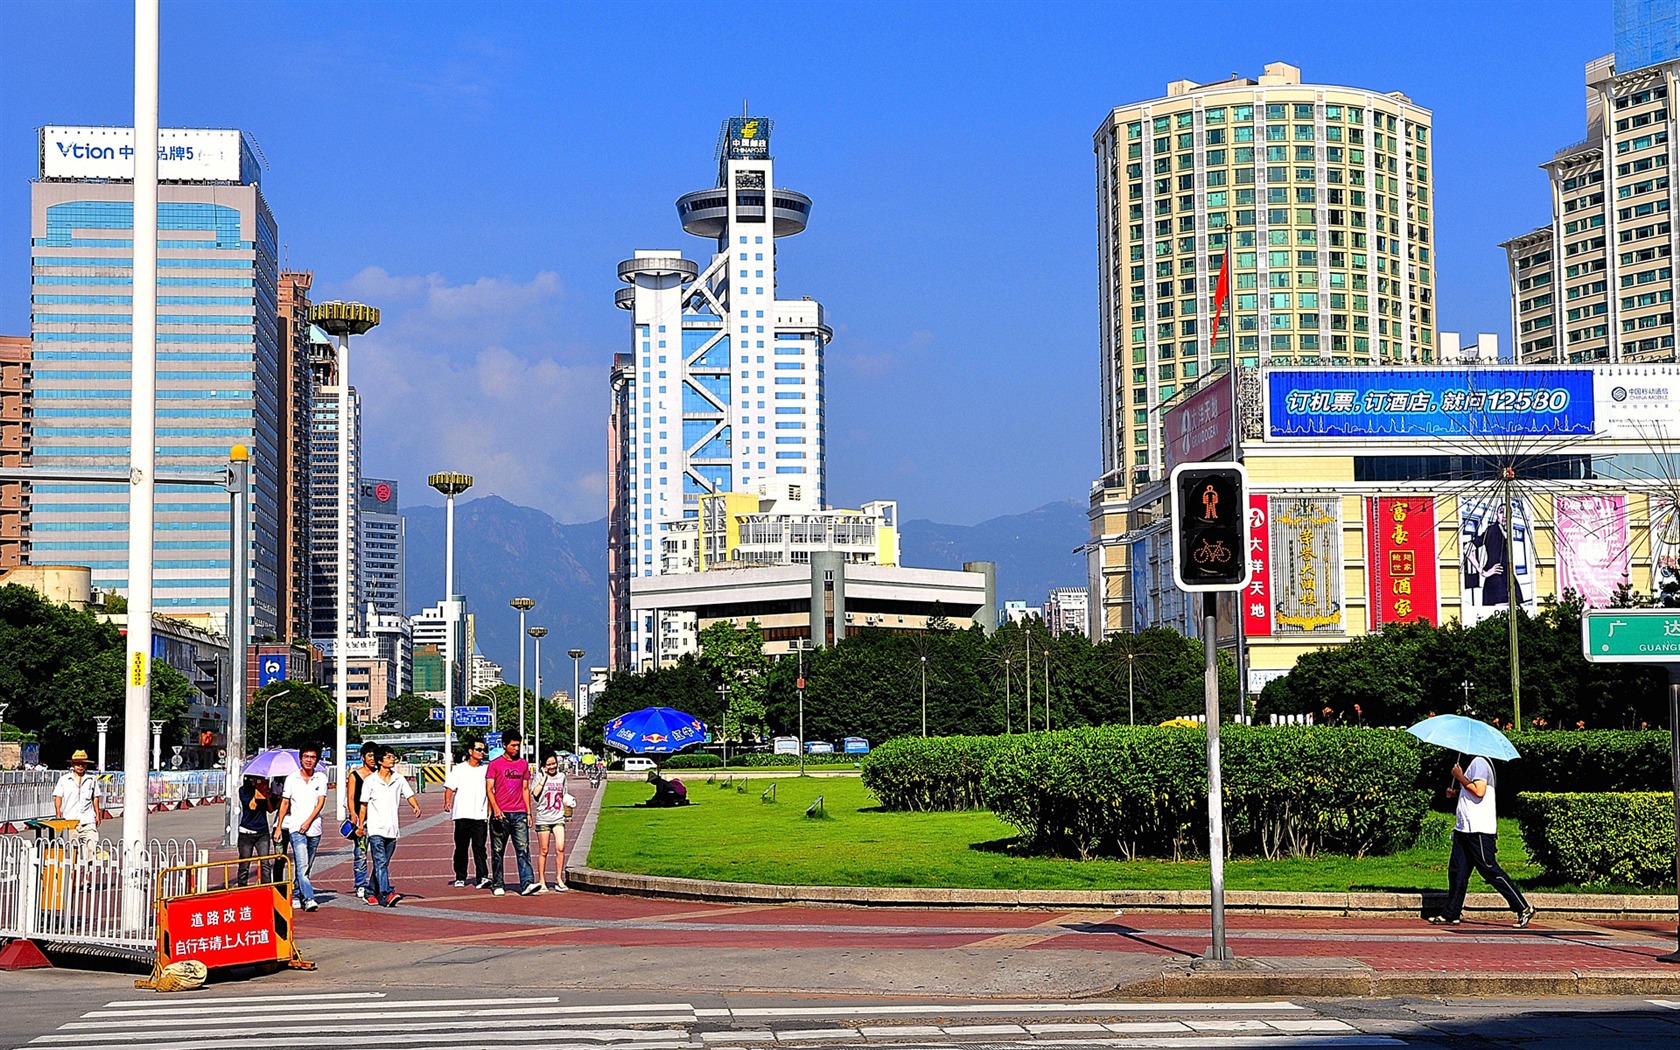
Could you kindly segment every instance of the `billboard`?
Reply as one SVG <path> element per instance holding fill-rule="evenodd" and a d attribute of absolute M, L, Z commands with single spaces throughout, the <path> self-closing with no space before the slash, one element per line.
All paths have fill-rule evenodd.
<path fill-rule="evenodd" d="M 1343 633 L 1341 522 L 1340 498 L 1336 496 L 1299 497 L 1270 497 L 1269 508 L 1272 524 L 1271 551 L 1274 621 L 1276 634 L 1302 633 L 1319 635 Z"/>
<path fill-rule="evenodd" d="M 1461 623 L 1467 627 L 1506 611 L 1511 598 L 1532 616 L 1537 612 L 1536 573 L 1538 558 L 1534 535 L 1532 510 L 1522 494 L 1512 495 L 1514 525 L 1508 530 L 1505 523 L 1504 493 L 1492 488 L 1482 493 L 1459 496 L 1461 571 Z"/>
<path fill-rule="evenodd" d="M 743 116 L 738 118 L 730 118 L 726 121 L 724 154 L 728 160 L 764 160 L 769 158 L 769 142 L 772 124 L 768 118 Z"/>
<path fill-rule="evenodd" d="M 1610 605 L 1618 587 L 1629 580 L 1631 568 L 1627 498 L 1623 495 L 1560 495 L 1555 496 L 1555 527 L 1560 589 L 1577 591 L 1589 607 L 1606 607 Z"/>
<path fill-rule="evenodd" d="M 1368 563 L 1370 594 L 1369 609 L 1371 630 L 1378 630 L 1388 624 L 1412 621 L 1439 623 L 1434 500 L 1430 496 L 1378 497 L 1368 499 Z"/>
<path fill-rule="evenodd" d="M 1651 573 L 1649 583 L 1649 594 L 1655 598 L 1680 596 L 1680 508 L 1672 496 L 1652 495 L 1648 499 L 1651 560 Z"/>
<path fill-rule="evenodd" d="M 1266 432 L 1269 438 L 1499 437 L 1652 437 L 1672 426 L 1671 406 L 1680 396 L 1680 365 L 1608 365 L 1568 367 L 1512 367 L 1441 369 L 1277 369 L 1267 373 Z"/>
<path fill-rule="evenodd" d="M 263 688 L 280 681 L 288 680 L 289 654 L 263 654 L 258 659 L 258 688 Z"/>
<path fill-rule="evenodd" d="M 1232 441 L 1232 373 L 1226 372 L 1166 411 L 1163 419 L 1166 465 L 1169 470 L 1182 463 L 1202 462 L 1230 448 Z"/>
<path fill-rule="evenodd" d="M 1245 637 L 1272 635 L 1270 531 L 1270 518 L 1268 497 L 1252 493 L 1248 495 L 1250 579 L 1242 598 Z"/>
<path fill-rule="evenodd" d="M 261 172 L 255 156 L 243 134 L 236 130 L 204 129 L 158 129 L 159 180 L 167 182 L 214 182 L 258 184 Z M 131 181 L 134 175 L 134 133 L 132 128 L 47 126 L 39 129 L 39 177 L 43 179 L 93 179 Z"/>

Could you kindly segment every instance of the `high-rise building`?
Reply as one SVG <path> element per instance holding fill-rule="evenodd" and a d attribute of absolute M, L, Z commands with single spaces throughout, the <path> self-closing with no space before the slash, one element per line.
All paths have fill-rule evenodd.
<path fill-rule="evenodd" d="M 1146 522 L 1136 497 L 1164 479 L 1168 468 L 1163 426 L 1165 408 L 1238 364 L 1244 371 L 1268 364 L 1313 366 L 1423 364 L 1436 361 L 1431 151 L 1432 114 L 1399 92 L 1302 82 L 1298 67 L 1271 62 L 1257 80 L 1236 76 L 1214 83 L 1171 82 L 1164 97 L 1113 109 L 1096 131 L 1098 210 L 1102 474 L 1090 491 L 1092 538 L 1088 548 L 1092 636 L 1130 629 L 1126 533 Z M 1230 289 L 1216 345 L 1210 345 L 1218 274 L 1229 252 Z"/>
<path fill-rule="evenodd" d="M 276 225 L 260 187 L 259 164 L 241 131 L 165 129 L 160 133 L 157 382 L 157 467 L 163 473 L 212 473 L 224 470 L 231 445 L 252 449 L 250 623 L 259 635 L 280 627 L 281 462 Z M 46 127 L 39 130 L 39 177 L 31 186 L 33 466 L 128 470 L 132 322 L 133 130 L 128 128 Z M 214 616 L 227 612 L 230 557 L 228 497 L 216 487 L 161 484 L 157 486 L 154 577 L 155 606 L 171 616 L 198 610 Z M 88 565 L 98 588 L 127 589 L 127 484 L 33 484 L 30 509 L 31 559 Z"/>
<path fill-rule="evenodd" d="M 752 490 L 759 482 L 798 481 L 820 507 L 826 500 L 824 457 L 824 351 L 832 335 L 819 304 L 808 298 L 785 300 L 776 295 L 776 240 L 805 230 L 811 206 L 809 197 L 776 185 L 770 148 L 771 120 L 745 116 L 726 120 L 719 138 L 716 185 L 681 196 L 675 204 L 684 230 L 716 246 L 705 266 L 683 258 L 679 249 L 638 251 L 617 269 L 626 286 L 617 292 L 614 303 L 631 313 L 629 352 L 616 355 L 612 372 L 613 412 L 609 425 L 609 661 L 616 670 L 653 658 L 652 617 L 632 617 L 629 598 L 630 578 L 660 574 L 664 526 L 696 515 L 703 494 Z"/>
<path fill-rule="evenodd" d="M 31 420 L 30 409 L 31 345 L 28 336 L 0 336 L 0 466 L 16 468 L 29 466 Z M 0 481 L 0 568 L 23 565 L 29 561 L 29 486 L 26 482 Z"/>
<path fill-rule="evenodd" d="M 323 330 L 310 325 L 311 357 L 315 386 L 312 407 L 312 426 L 310 459 L 311 637 L 318 640 L 334 638 L 337 630 L 338 602 L 339 489 L 338 484 L 338 416 L 341 391 L 337 376 L 337 350 Z M 353 494 L 359 490 L 361 458 L 360 404 L 356 387 L 349 387 L 348 444 L 349 491 Z M 360 543 L 350 542 L 347 559 L 350 578 L 347 584 L 351 592 L 349 635 L 362 634 L 359 618 L 364 602 Z M 351 498 L 348 505 L 349 536 L 360 536 L 360 507 L 357 498 Z"/>
<path fill-rule="evenodd" d="M 404 561 L 405 551 L 405 524 L 399 510 L 398 484 L 395 480 L 363 478 L 359 485 L 359 505 L 360 573 L 362 597 L 367 607 L 385 616 L 403 616 L 406 602 Z"/>
<path fill-rule="evenodd" d="M 1680 199 L 1672 182 L 1670 159 L 1680 128 L 1671 102 L 1680 83 L 1680 56 L 1673 43 L 1680 34 L 1680 10 L 1674 0 L 1622 0 L 1616 6 L 1616 52 L 1586 63 L 1586 138 L 1557 152 L 1541 166 L 1550 179 L 1552 223 L 1502 243 L 1507 251 L 1516 355 L 1524 363 L 1676 362 L 1673 253 L 1675 239 L 1670 212 Z"/>
<path fill-rule="evenodd" d="M 1065 633 L 1071 632 L 1083 635 L 1087 633 L 1089 591 L 1084 587 L 1051 588 L 1043 609 L 1045 621 L 1053 637 L 1059 638 Z"/>
<path fill-rule="evenodd" d="M 278 378 L 280 411 L 279 504 L 281 508 L 278 583 L 280 622 L 278 636 L 287 639 L 309 638 L 311 632 L 310 499 L 311 430 L 314 386 L 310 355 L 309 294 L 313 273 L 284 271 L 279 275 L 278 300 L 280 367 Z"/>

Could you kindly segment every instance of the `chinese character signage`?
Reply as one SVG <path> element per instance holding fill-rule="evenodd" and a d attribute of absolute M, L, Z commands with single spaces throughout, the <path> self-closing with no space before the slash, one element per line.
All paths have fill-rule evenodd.
<path fill-rule="evenodd" d="M 1377 630 L 1388 624 L 1415 621 L 1438 623 L 1435 510 L 1433 497 L 1379 497 L 1368 500 L 1368 548 L 1370 629 Z"/>
<path fill-rule="evenodd" d="M 1232 441 L 1232 373 L 1227 372 L 1167 411 L 1163 420 L 1166 465 L 1170 469 L 1181 463 L 1205 461 L 1230 448 Z"/>
<path fill-rule="evenodd" d="M 1250 580 L 1242 595 L 1244 630 L 1246 636 L 1266 636 L 1272 634 L 1271 576 L 1270 551 L 1270 522 L 1268 497 L 1252 493 L 1248 496 Z"/>
<path fill-rule="evenodd" d="M 1273 496 L 1269 501 L 1272 531 L 1270 552 L 1275 632 L 1280 635 L 1299 633 L 1328 635 L 1342 633 L 1342 566 L 1340 498 L 1335 496 L 1299 498 Z"/>
<path fill-rule="evenodd" d="M 255 183 L 260 179 L 260 166 L 242 133 L 236 130 L 159 128 L 158 145 L 158 174 L 161 181 Z M 39 131 L 39 176 L 44 179 L 92 178 L 128 181 L 134 178 L 134 135 L 133 128 L 44 126 Z"/>
<path fill-rule="evenodd" d="M 1609 607 L 1618 587 L 1629 580 L 1631 566 L 1627 501 L 1625 495 L 1557 495 L 1555 499 L 1555 526 L 1560 588 L 1577 592 L 1590 607 Z"/>
<path fill-rule="evenodd" d="M 265 885 L 171 898 L 165 904 L 164 955 L 168 961 L 195 959 L 211 968 L 274 961 L 290 952 L 282 930 L 277 929 L 276 909 L 278 896 L 275 887 Z"/>
<path fill-rule="evenodd" d="M 1531 510 L 1525 497 L 1517 493 L 1512 496 L 1514 524 L 1508 528 L 1505 519 L 1505 495 L 1495 487 L 1459 497 L 1461 569 L 1461 623 L 1468 627 L 1506 611 L 1512 599 L 1532 616 L 1537 612 L 1536 569 L 1538 562 Z"/>
<path fill-rule="evenodd" d="M 760 117 L 729 118 L 726 127 L 726 155 L 729 160 L 761 160 L 769 158 L 769 144 L 771 120 Z"/>

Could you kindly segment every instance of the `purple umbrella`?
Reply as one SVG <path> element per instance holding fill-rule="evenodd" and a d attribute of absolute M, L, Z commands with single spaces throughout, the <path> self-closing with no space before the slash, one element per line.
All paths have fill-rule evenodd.
<path fill-rule="evenodd" d="M 242 776 L 258 776 L 273 779 L 287 776 L 301 770 L 299 752 L 294 749 L 270 749 L 258 753 L 241 770 Z"/>

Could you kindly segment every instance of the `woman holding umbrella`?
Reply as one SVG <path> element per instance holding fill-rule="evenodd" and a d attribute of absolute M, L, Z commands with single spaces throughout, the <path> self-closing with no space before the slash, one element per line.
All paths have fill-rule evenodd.
<path fill-rule="evenodd" d="M 1487 753 L 1502 758 L 1519 757 L 1507 737 L 1485 723 L 1457 715 L 1444 715 L 1429 719 L 1407 730 L 1423 740 L 1474 754 L 1467 769 L 1457 762 L 1451 769 L 1452 785 L 1448 789 L 1449 797 L 1456 797 L 1457 805 L 1449 868 L 1448 900 L 1441 914 L 1430 917 L 1429 922 L 1439 925 L 1460 925 L 1471 869 L 1475 870 L 1506 899 L 1517 916 L 1516 927 L 1528 927 L 1536 912 L 1497 861 L 1496 775 Z"/>

